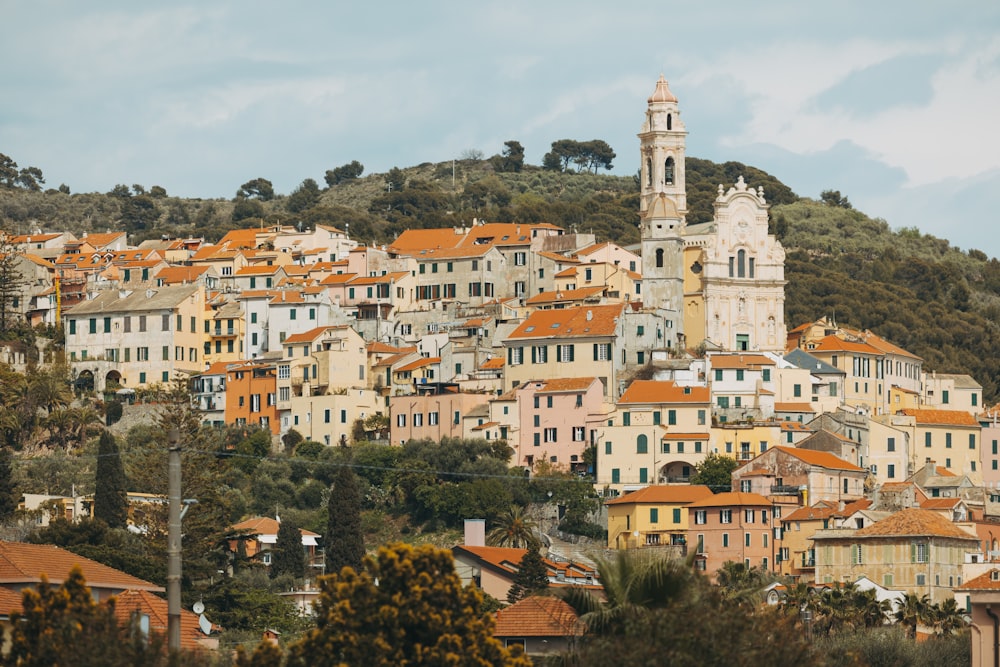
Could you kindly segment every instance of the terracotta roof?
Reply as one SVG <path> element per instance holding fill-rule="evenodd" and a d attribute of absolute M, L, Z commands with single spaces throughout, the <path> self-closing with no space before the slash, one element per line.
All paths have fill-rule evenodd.
<path fill-rule="evenodd" d="M 829 452 L 804 449 L 792 447 L 778 446 L 769 451 L 777 450 L 797 458 L 809 464 L 818 466 L 829 469 L 833 469 L 855 471 L 863 471 L 865 470 L 840 458 Z"/>
<path fill-rule="evenodd" d="M 367 351 L 370 353 L 387 353 L 394 354 L 399 353 L 402 349 L 377 341 L 372 341 L 367 344 Z"/>
<path fill-rule="evenodd" d="M 791 431 L 812 432 L 812 429 L 806 425 L 799 422 L 791 421 L 780 421 L 780 427 L 782 431 Z"/>
<path fill-rule="evenodd" d="M 680 504 L 691 503 L 713 495 L 709 487 L 702 485 L 652 485 L 626 494 L 606 502 L 605 505 L 620 505 L 640 503 L 649 503 Z"/>
<path fill-rule="evenodd" d="M 846 504 L 843 510 L 837 509 L 834 514 L 839 517 L 848 517 L 856 512 L 870 508 L 873 504 L 872 500 L 866 498 L 862 498 Z"/>
<path fill-rule="evenodd" d="M 585 306 L 554 310 L 542 310 L 534 312 L 509 335 L 508 339 L 557 339 L 569 337 L 610 336 L 615 334 L 619 317 L 621 316 L 624 306 L 620 304 L 609 305 Z"/>
<path fill-rule="evenodd" d="M 256 247 L 258 230 L 250 228 L 246 229 L 231 230 L 225 234 L 223 238 L 219 240 L 219 245 L 234 248 L 247 248 L 252 249 Z"/>
<path fill-rule="evenodd" d="M 776 362 L 764 355 L 749 353 L 742 354 L 714 354 L 710 356 L 710 364 L 713 369 L 740 369 L 755 368 L 763 366 L 775 366 Z"/>
<path fill-rule="evenodd" d="M 903 409 L 898 413 L 908 416 L 914 417 L 917 424 L 943 425 L 966 426 L 979 427 L 979 422 L 969 412 L 950 410 L 926 409 Z"/>
<path fill-rule="evenodd" d="M 537 393 L 550 393 L 565 392 L 584 391 L 598 380 L 594 377 L 580 377 L 576 378 L 561 378 L 550 380 L 546 380 Z"/>
<path fill-rule="evenodd" d="M 811 403 L 805 402 L 776 402 L 774 406 L 775 412 L 793 412 L 814 413 L 815 411 Z"/>
<path fill-rule="evenodd" d="M 495 622 L 494 637 L 557 637 L 582 635 L 583 628 L 578 622 L 578 615 L 566 602 L 558 598 L 545 596 L 531 596 L 497 612 Z"/>
<path fill-rule="evenodd" d="M 445 248 L 452 248 L 457 246 L 465 236 L 457 230 L 449 228 L 441 229 L 412 229 L 404 230 L 388 249 L 392 252 L 418 251 L 423 249 L 440 247 Z"/>
<path fill-rule="evenodd" d="M 239 268 L 234 274 L 236 277 L 264 275 L 273 275 L 283 268 L 278 265 L 270 265 L 262 264 L 260 265 L 250 265 Z"/>
<path fill-rule="evenodd" d="M 395 369 L 396 372 L 403 372 L 410 371 L 441 362 L 441 357 L 430 357 L 428 358 L 422 358 Z"/>
<path fill-rule="evenodd" d="M 800 507 L 790 514 L 781 518 L 781 522 L 792 521 L 802 521 L 827 519 L 834 515 L 836 511 L 836 506 L 832 506 L 829 503 L 824 502 L 808 507 Z"/>
<path fill-rule="evenodd" d="M 930 510 L 917 508 L 908 508 L 895 513 L 884 519 L 854 532 L 855 536 L 931 536 L 964 538 L 972 540 L 978 540 L 976 536 L 965 531 L 936 512 Z"/>
<path fill-rule="evenodd" d="M 601 286 L 597 286 L 565 290 L 549 291 L 540 293 L 527 299 L 525 303 L 528 305 L 534 305 L 544 303 L 581 300 L 593 296 L 601 294 L 607 287 Z"/>
<path fill-rule="evenodd" d="M 310 343 L 320 336 L 329 329 L 342 328 L 337 326 L 320 326 L 306 331 L 289 336 L 283 341 L 282 345 L 292 345 L 302 343 Z"/>
<path fill-rule="evenodd" d="M 23 600 L 23 592 L 14 591 L 6 588 L 0 588 L 0 618 L 7 617 L 16 612 L 21 614 L 23 610 L 22 602 Z"/>
<path fill-rule="evenodd" d="M 249 534 L 258 535 L 277 535 L 281 523 L 272 517 L 254 517 L 235 524 L 232 528 L 237 531 L 244 531 Z M 305 529 L 299 529 L 303 536 L 319 537 L 319 534 L 313 532 Z"/>
<path fill-rule="evenodd" d="M 197 266 L 169 266 L 164 268 L 156 274 L 155 278 L 160 281 L 166 284 L 170 284 L 188 282 L 192 282 L 196 280 L 210 268 L 205 265 L 199 265 Z"/>
<path fill-rule="evenodd" d="M 484 362 L 480 365 L 480 369 L 487 370 L 502 369 L 505 364 L 505 360 L 501 357 L 494 357 Z"/>
<path fill-rule="evenodd" d="M 994 568 L 972 579 L 968 580 L 965 584 L 960 586 L 955 589 L 957 591 L 991 591 L 1000 590 L 1000 569 Z"/>
<path fill-rule="evenodd" d="M 575 264 L 580 263 L 579 259 L 574 257 L 570 257 L 549 251 L 539 251 L 536 255 L 558 262 L 563 262 Z"/>
<path fill-rule="evenodd" d="M 149 616 L 149 628 L 151 632 L 166 638 L 168 623 L 168 606 L 167 601 L 147 591 L 136 591 L 130 590 L 117 594 L 114 609 L 114 615 L 120 625 L 127 626 L 132 620 L 132 614 L 137 612 Z M 207 647 L 198 640 L 208 637 L 201 630 L 199 624 L 199 616 L 188 610 L 181 608 L 181 649 L 186 650 L 200 650 Z"/>
<path fill-rule="evenodd" d="M 126 232 L 110 232 L 106 233 L 88 233 L 84 239 L 79 239 L 97 248 L 108 245 L 125 236 Z"/>
<path fill-rule="evenodd" d="M 958 505 L 962 500 L 959 498 L 942 498 L 930 498 L 920 503 L 920 508 L 929 510 L 946 509 L 952 509 Z"/>
<path fill-rule="evenodd" d="M 162 587 L 156 585 L 53 545 L 0 541 L 0 584 L 34 584 L 40 581 L 40 574 L 45 573 L 52 584 L 61 584 L 74 566 L 79 566 L 90 587 L 94 588 L 127 589 L 163 591 Z"/>
<path fill-rule="evenodd" d="M 639 404 L 685 403 L 710 403 L 710 390 L 706 387 L 696 387 L 681 386 L 672 381 L 635 380 L 629 386 L 618 401 L 618 405 Z"/>
<path fill-rule="evenodd" d="M 661 440 L 706 440 L 710 438 L 710 433 L 705 432 L 699 433 L 671 432 L 667 426 L 662 426 L 667 431 L 661 436 Z"/>
<path fill-rule="evenodd" d="M 511 573 L 521 561 L 527 550 L 518 548 L 461 545 L 452 549 L 460 549 L 478 558 L 484 562 Z M 589 575 L 597 577 L 595 569 L 582 563 L 561 561 L 556 562 L 543 557 L 543 561 L 552 576 L 556 572 L 566 572 L 570 570 L 576 570 L 584 576 Z"/>
<path fill-rule="evenodd" d="M 845 351 L 873 355 L 879 355 L 882 353 L 877 348 L 862 342 L 847 341 L 835 335 L 829 335 L 816 342 L 813 347 L 806 350 L 811 353 L 824 352 Z"/>
<path fill-rule="evenodd" d="M 772 502 L 765 497 L 755 493 L 737 492 L 723 492 L 710 497 L 706 497 L 691 503 L 688 507 L 708 507 L 731 506 L 771 506 Z"/>

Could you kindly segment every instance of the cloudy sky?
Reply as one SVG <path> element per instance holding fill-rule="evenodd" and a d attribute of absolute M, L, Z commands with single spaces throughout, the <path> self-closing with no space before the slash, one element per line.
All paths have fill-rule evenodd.
<path fill-rule="evenodd" d="M 688 155 L 718 161 L 737 160 L 769 171 L 804 196 L 817 197 L 822 189 L 839 189 L 863 212 L 886 219 L 893 228 L 914 226 L 961 246 L 1000 256 L 995 194 L 1000 192 L 1000 3 L 983 0 L 813 3 L 796 0 L 765 2 L 588 1 L 372 2 L 53 2 L 3 2 L 0 44 L 0 153 L 43 170 L 49 186 L 65 183 L 75 192 L 106 191 L 118 183 L 160 185 L 179 197 L 230 197 L 246 179 L 265 176 L 284 194 L 309 176 L 321 183 L 324 171 L 357 158 L 369 173 L 456 157 L 471 148 L 493 155 L 508 138 L 522 142 L 530 162 L 538 164 L 554 139 L 606 139 L 616 151 L 615 174 L 628 175 L 638 169 L 638 132 L 647 99 L 662 72 L 678 97 L 688 132 Z"/>

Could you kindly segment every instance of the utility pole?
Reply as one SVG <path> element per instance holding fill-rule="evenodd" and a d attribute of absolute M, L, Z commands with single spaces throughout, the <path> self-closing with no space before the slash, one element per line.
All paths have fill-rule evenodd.
<path fill-rule="evenodd" d="M 168 466 L 168 497 L 169 507 L 168 530 L 168 545 L 167 549 L 168 559 L 167 587 L 168 607 L 168 651 L 172 654 L 180 653 L 181 643 L 181 580 L 182 566 L 181 543 L 181 447 L 179 430 L 173 427 L 169 433 Z"/>

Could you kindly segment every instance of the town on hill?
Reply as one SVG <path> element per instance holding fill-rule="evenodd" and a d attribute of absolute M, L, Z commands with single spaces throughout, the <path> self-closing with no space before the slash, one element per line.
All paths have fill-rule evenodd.
<path fill-rule="evenodd" d="M 201 605 L 183 627 L 192 651 L 268 636 L 295 660 L 322 650 L 309 615 L 333 613 L 335 594 L 320 578 L 349 566 L 387 587 L 398 558 L 422 568 L 453 567 L 455 596 L 471 583 L 497 613 L 483 631 L 488 664 L 524 664 L 522 655 L 610 649 L 609 639 L 637 631 L 607 610 L 622 601 L 608 578 L 628 556 L 639 577 L 669 566 L 676 586 L 670 605 L 732 604 L 743 613 L 797 637 L 896 627 L 907 642 L 924 634 L 980 665 L 997 651 L 992 605 L 1000 585 L 1000 471 L 997 361 L 960 354 L 992 345 L 995 326 L 983 325 L 996 305 L 964 284 L 974 260 L 979 283 L 990 286 L 996 262 L 945 248 L 955 286 L 924 278 L 871 317 L 853 296 L 838 309 L 830 284 L 853 290 L 877 267 L 834 276 L 851 261 L 818 232 L 799 246 L 812 211 L 825 207 L 855 217 L 845 196 L 829 191 L 815 210 L 783 191 L 771 194 L 755 170 L 706 189 L 699 174 L 692 203 L 680 103 L 662 76 L 646 102 L 638 137 L 641 165 L 630 196 L 638 223 L 620 235 L 535 219 L 408 220 L 403 201 L 381 193 L 370 205 L 390 208 L 377 242 L 372 214 L 337 213 L 343 223 L 264 220 L 267 182 L 245 183 L 233 208 L 248 215 L 217 238 L 137 234 L 144 193 L 119 192 L 133 216 L 120 232 L 69 231 L 53 219 L 3 235 L 0 259 L 0 432 L 4 436 L 0 476 L 4 539 L 58 545 L 18 547 L 18 592 L 46 568 L 71 563 L 60 547 L 89 559 L 88 581 L 114 567 L 147 620 L 158 615 L 164 578 L 166 465 L 164 427 L 181 427 L 186 435 L 185 496 L 195 499 L 185 520 L 186 595 Z M 906 280 L 902 243 L 872 284 Z M 516 141 L 490 167 L 520 172 Z M 359 180 L 359 164 L 328 173 L 328 186 Z M 923 338 L 892 314 L 937 321 Z M 591 141 L 588 168 L 594 171 L 614 157 Z M 942 302 L 954 302 L 960 333 L 949 327 Z M 294 206 L 324 206 L 307 186 Z M 424 545 L 383 547 L 366 562 L 363 553 L 399 539 Z M 547 167 L 564 170 L 576 158 L 554 155 Z M 635 621 L 644 633 L 658 627 L 655 614 Z M 480 188 L 485 212 L 501 190 Z M 7 618 L 23 605 L 17 598 L 5 601 Z M 771 209 L 776 195 L 785 203 L 779 220 Z M 858 603 L 858 616 L 833 613 Z M 795 648 L 814 659 L 812 642 Z"/>

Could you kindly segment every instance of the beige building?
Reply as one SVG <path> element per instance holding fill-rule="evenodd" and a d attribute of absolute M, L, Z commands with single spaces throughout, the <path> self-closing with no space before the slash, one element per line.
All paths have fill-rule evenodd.
<path fill-rule="evenodd" d="M 689 527 L 689 517 L 686 508 L 690 503 L 704 499 L 713 495 L 708 486 L 683 484 L 649 486 L 606 502 L 608 517 L 608 549 L 620 549 L 650 547 L 673 547 L 673 555 L 677 557 L 686 556 L 687 534 Z"/>
<path fill-rule="evenodd" d="M 89 381 L 90 386 L 100 392 L 110 387 L 138 388 L 196 374 L 204 368 L 203 350 L 205 339 L 205 293 L 203 285 L 193 284 L 131 291 L 123 290 L 105 290 L 92 299 L 75 306 L 65 314 L 66 354 L 79 387 Z"/>
<path fill-rule="evenodd" d="M 813 536 L 816 552 L 816 583 L 852 582 L 863 576 L 885 587 L 921 596 L 926 594 L 934 604 L 953 597 L 953 588 L 960 585 L 967 554 L 979 553 L 978 538 L 935 512 L 916 508 L 907 508 L 859 530 L 841 529 L 819 531 Z"/>

